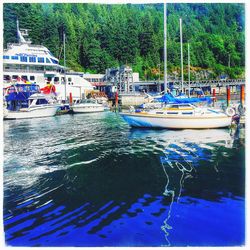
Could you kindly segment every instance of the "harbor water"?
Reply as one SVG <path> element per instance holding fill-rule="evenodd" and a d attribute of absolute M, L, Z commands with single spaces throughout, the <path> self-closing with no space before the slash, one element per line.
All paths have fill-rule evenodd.
<path fill-rule="evenodd" d="M 176 246 L 240 246 L 245 244 L 245 142 L 243 129 L 179 130 L 154 130 L 130 128 L 118 114 L 109 112 L 104 113 L 67 115 L 38 119 L 31 119 L 4 122 L 4 227 L 6 244 L 10 246 Z"/>

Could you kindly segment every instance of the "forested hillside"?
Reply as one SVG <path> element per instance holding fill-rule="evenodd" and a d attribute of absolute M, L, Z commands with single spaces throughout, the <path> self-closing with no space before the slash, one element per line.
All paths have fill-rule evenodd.
<path fill-rule="evenodd" d="M 163 4 L 110 5 L 71 3 L 56 4 L 22 3 L 5 3 L 3 11 L 4 19 L 4 46 L 10 42 L 16 42 L 16 18 L 20 19 L 20 27 L 30 29 L 30 37 L 35 44 L 42 44 L 49 48 L 54 55 L 62 60 L 62 34 L 64 28 L 66 33 L 66 50 L 67 66 L 77 71 L 104 73 L 106 68 L 113 67 L 128 63 L 134 71 L 139 72 L 142 79 L 158 79 L 158 63 L 163 70 Z M 244 77 L 245 55 L 245 33 L 244 4 L 193 4 L 167 4 L 168 16 L 168 71 L 179 75 L 180 65 L 179 18 L 183 19 L 183 34 L 184 64 L 187 65 L 187 43 L 190 42 L 190 52 L 193 78 L 195 77 L 194 72 L 202 68 L 211 71 L 210 77 L 216 77 L 221 74 L 228 74 L 231 78 Z"/>

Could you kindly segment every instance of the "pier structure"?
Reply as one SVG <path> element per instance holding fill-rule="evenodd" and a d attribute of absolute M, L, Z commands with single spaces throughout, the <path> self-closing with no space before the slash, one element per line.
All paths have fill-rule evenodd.
<path fill-rule="evenodd" d="M 190 89 L 200 88 L 204 90 L 204 89 L 211 94 L 215 91 L 216 95 L 225 94 L 226 92 L 228 87 L 230 90 L 230 92 L 235 94 L 239 92 L 240 88 L 240 86 L 245 85 L 245 79 L 228 79 L 226 80 L 222 79 L 220 80 L 202 80 L 190 81 Z M 147 92 L 153 92 L 157 89 L 157 85 L 159 85 L 159 81 L 139 81 L 134 83 L 135 89 L 143 90 Z M 168 80 L 168 85 L 169 89 L 174 88 L 178 90 L 181 91 L 181 81 L 177 80 Z M 188 90 L 189 86 L 189 82 L 184 80 L 183 85 L 183 90 L 185 94 Z M 160 85 L 163 86 L 163 81 L 160 81 Z"/>
<path fill-rule="evenodd" d="M 130 93 L 134 92 L 134 77 L 132 68 L 126 65 L 123 65 L 123 66 L 115 68 L 112 68 L 106 69 L 106 73 L 104 77 L 104 80 L 108 83 L 116 87 L 119 93 L 119 94 L 126 93 Z"/>

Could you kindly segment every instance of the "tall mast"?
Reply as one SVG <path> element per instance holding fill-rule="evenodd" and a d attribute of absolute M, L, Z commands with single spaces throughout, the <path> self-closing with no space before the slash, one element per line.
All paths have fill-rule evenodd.
<path fill-rule="evenodd" d="M 183 94 L 183 53 L 182 38 L 182 20 L 180 17 L 180 37 L 181 51 L 181 90 Z"/>
<path fill-rule="evenodd" d="M 64 77 L 65 91 L 65 104 L 67 99 L 66 88 L 67 83 L 66 76 L 66 62 L 65 47 L 65 30 L 63 33 L 63 38 L 64 52 Z"/>
<path fill-rule="evenodd" d="M 188 42 L 188 97 L 190 97 L 190 47 Z"/>
<path fill-rule="evenodd" d="M 164 93 L 167 93 L 167 19 L 166 17 L 167 5 L 168 4 L 164 3 Z"/>

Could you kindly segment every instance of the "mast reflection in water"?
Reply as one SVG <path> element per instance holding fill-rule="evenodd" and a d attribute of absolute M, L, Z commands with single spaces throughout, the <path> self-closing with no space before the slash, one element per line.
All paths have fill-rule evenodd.
<path fill-rule="evenodd" d="M 130 129 L 116 114 L 107 112 L 102 114 L 72 115 L 30 120 L 4 122 L 4 225 L 6 244 L 13 246 L 179 246 L 236 246 L 243 245 L 245 241 L 245 156 L 244 133 L 242 129 L 234 133 L 228 130 L 183 130 L 179 131 Z"/>

